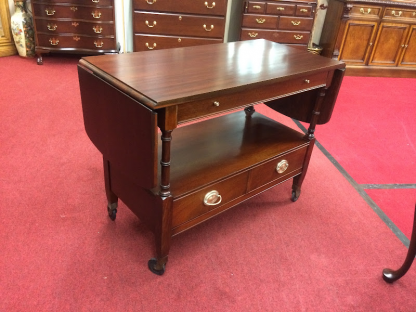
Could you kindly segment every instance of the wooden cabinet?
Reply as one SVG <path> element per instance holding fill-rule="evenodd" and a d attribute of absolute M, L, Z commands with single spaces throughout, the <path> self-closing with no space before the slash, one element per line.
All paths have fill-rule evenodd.
<path fill-rule="evenodd" d="M 323 48 L 322 55 L 344 61 L 347 65 L 347 74 L 354 75 L 385 76 L 410 77 L 416 77 L 416 37 L 415 33 L 416 21 L 416 1 L 393 1 L 365 0 L 357 1 L 329 0 L 328 9 L 323 29 L 320 43 Z"/>
<path fill-rule="evenodd" d="M 265 39 L 280 43 L 288 44 L 305 50 L 311 42 L 311 33 L 315 19 L 316 5 L 316 1 L 307 1 L 300 0 L 296 1 L 246 1 L 244 5 L 244 10 L 242 18 L 242 24 L 240 40 Z"/>
<path fill-rule="evenodd" d="M 52 52 L 68 52 L 85 54 L 116 53 L 118 52 L 115 29 L 114 0 L 32 0 L 32 11 L 34 20 L 35 28 L 36 45 L 35 50 L 38 57 L 38 64 L 42 64 L 42 54 Z"/>
<path fill-rule="evenodd" d="M 227 0 L 216 1 L 194 0 L 171 1 L 167 0 L 133 0 L 133 7 L 134 10 L 133 15 L 134 51 L 156 50 L 168 48 L 220 43 L 224 41 L 225 23 L 225 18 L 227 7 Z"/>

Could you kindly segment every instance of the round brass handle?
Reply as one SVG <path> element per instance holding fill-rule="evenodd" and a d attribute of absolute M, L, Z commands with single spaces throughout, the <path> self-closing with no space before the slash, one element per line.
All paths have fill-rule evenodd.
<path fill-rule="evenodd" d="M 204 200 L 204 205 L 209 206 L 213 206 L 217 205 L 221 203 L 222 199 L 221 195 L 219 195 L 218 191 L 214 190 L 212 190 L 205 195 Z"/>
<path fill-rule="evenodd" d="M 145 23 L 148 27 L 152 28 L 152 27 L 156 26 L 157 22 L 155 21 L 153 21 L 153 25 L 151 25 L 150 26 L 149 21 L 146 20 Z"/>
<path fill-rule="evenodd" d="M 214 25 L 211 25 L 211 28 L 207 28 L 207 25 L 205 24 L 204 23 L 203 28 L 207 31 L 211 31 L 214 27 Z"/>
<path fill-rule="evenodd" d="M 282 160 L 277 164 L 276 169 L 276 170 L 279 174 L 284 172 L 285 171 L 286 171 L 289 166 L 289 165 L 288 161 L 284 160 Z"/>
<path fill-rule="evenodd" d="M 215 6 L 215 2 L 212 2 L 212 4 L 210 7 L 207 1 L 206 3 L 205 1 L 204 5 L 209 9 L 213 9 Z"/>
<path fill-rule="evenodd" d="M 149 43 L 146 42 L 145 46 L 146 44 L 146 47 L 150 50 L 154 50 L 152 49 L 156 48 L 156 43 L 153 43 L 153 47 L 151 47 L 150 48 Z"/>

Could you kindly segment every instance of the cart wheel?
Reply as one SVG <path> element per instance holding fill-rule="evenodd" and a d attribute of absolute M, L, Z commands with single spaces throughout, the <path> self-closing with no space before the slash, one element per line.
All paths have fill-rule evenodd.
<path fill-rule="evenodd" d="M 292 196 L 291 198 L 292 202 L 296 202 L 297 201 L 299 197 L 301 192 L 300 190 L 298 191 L 292 190 Z"/>
<path fill-rule="evenodd" d="M 159 270 L 157 269 L 155 269 L 156 263 L 157 265 L 157 260 L 154 258 L 153 258 L 148 261 L 148 266 L 149 270 L 155 274 L 160 275 L 160 276 L 164 274 L 165 270 L 165 265 L 163 265 L 163 268 Z"/>
<path fill-rule="evenodd" d="M 114 221 L 116 219 L 117 209 L 117 203 L 112 203 L 114 204 L 108 204 L 107 208 L 108 212 L 108 214 L 111 220 Z"/>

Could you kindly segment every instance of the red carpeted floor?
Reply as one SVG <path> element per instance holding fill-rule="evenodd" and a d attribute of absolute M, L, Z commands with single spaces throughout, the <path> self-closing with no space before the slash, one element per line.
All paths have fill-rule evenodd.
<path fill-rule="evenodd" d="M 86 136 L 83 126 L 75 59 L 54 56 L 44 59 L 44 65 L 38 67 L 35 60 L 16 57 L 0 58 L 1 109 L 0 154 L 0 190 L 2 221 L 0 228 L 0 311 L 288 311 L 415 311 L 416 266 L 412 267 L 407 275 L 393 285 L 387 284 L 381 279 L 381 270 L 386 267 L 398 268 L 404 259 L 407 249 L 338 170 L 319 149 L 315 148 L 300 199 L 295 204 L 290 201 L 290 183 L 282 184 L 244 203 L 221 215 L 174 238 L 165 275 L 160 277 L 148 272 L 147 261 L 153 254 L 153 235 L 121 202 L 116 222 L 109 220 L 106 210 L 101 156 Z M 279 116 L 266 107 L 258 106 L 257 111 L 294 126 L 292 121 Z"/>

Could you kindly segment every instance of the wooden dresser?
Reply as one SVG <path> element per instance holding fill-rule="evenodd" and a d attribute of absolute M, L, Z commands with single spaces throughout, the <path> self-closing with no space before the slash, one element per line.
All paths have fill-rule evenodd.
<path fill-rule="evenodd" d="M 315 141 L 315 125 L 329 122 L 343 77 L 345 64 L 284 45 L 264 40 L 251 40 L 219 44 L 123 54 L 85 57 L 80 61 L 78 69 L 85 129 L 90 139 L 103 155 L 108 214 L 113 221 L 116 217 L 119 198 L 154 232 L 156 241 L 156 259 L 151 259 L 147 265 L 156 275 L 164 272 L 172 237 L 282 182 L 292 181 L 292 201 L 298 200 Z M 253 104 L 264 103 L 277 112 L 310 124 L 307 134 L 292 129 L 256 112 Z M 228 260 L 232 266 L 232 256 Z"/>
<path fill-rule="evenodd" d="M 115 29 L 114 0 L 32 0 L 32 9 L 35 27 L 36 44 L 35 51 L 38 56 L 37 63 L 42 65 L 42 54 L 52 52 L 68 52 L 85 54 L 114 53 L 118 52 Z"/>
<path fill-rule="evenodd" d="M 348 1 L 330 0 L 320 42 L 323 49 L 322 55 L 344 61 L 347 65 L 347 75 L 376 76 L 416 77 L 416 1 L 363 0 L 359 1 Z"/>
<path fill-rule="evenodd" d="M 224 41 L 225 24 L 225 19 L 227 7 L 227 0 L 206 1 L 204 0 L 183 0 L 179 1 L 163 0 L 133 0 L 133 21 L 134 43 L 134 51 L 156 50 L 168 48 L 202 45 L 216 43 L 220 43 Z"/>
<path fill-rule="evenodd" d="M 289 44 L 296 48 L 306 49 L 311 43 L 311 33 L 315 18 L 317 2 L 312 0 L 278 1 L 268 1 L 259 0 L 255 1 L 246 1 L 244 5 L 241 34 L 240 40 L 265 39 L 280 43 Z"/>

